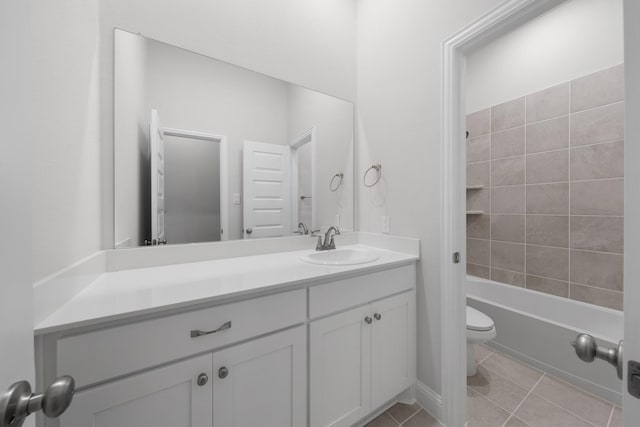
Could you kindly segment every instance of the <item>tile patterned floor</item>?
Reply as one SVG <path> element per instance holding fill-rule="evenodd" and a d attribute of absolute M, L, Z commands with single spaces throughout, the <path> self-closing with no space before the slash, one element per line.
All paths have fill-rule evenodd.
<path fill-rule="evenodd" d="M 478 365 L 478 374 L 468 378 L 467 397 L 468 427 L 622 427 L 622 408 L 603 400 L 486 346 L 481 345 L 474 348 Z M 364 427 L 440 427 L 439 423 L 417 404 L 411 405 L 397 403 L 369 423 Z"/>
<path fill-rule="evenodd" d="M 481 345 L 474 348 L 478 364 L 478 373 L 472 377 L 468 377 L 467 406 L 470 427 L 622 427 L 622 408 L 603 400 L 558 379 L 486 346 Z"/>

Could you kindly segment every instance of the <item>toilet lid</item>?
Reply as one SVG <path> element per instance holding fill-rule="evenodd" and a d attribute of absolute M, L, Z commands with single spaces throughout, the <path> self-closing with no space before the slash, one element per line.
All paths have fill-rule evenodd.
<path fill-rule="evenodd" d="M 478 331 L 486 331 L 491 330 L 494 326 L 492 319 L 483 313 L 477 310 L 472 307 L 466 306 L 466 317 L 467 329 Z"/>

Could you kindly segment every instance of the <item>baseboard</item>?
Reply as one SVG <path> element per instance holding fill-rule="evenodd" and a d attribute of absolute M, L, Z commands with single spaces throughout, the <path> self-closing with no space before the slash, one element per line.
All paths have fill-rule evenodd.
<path fill-rule="evenodd" d="M 437 419 L 440 423 L 444 425 L 442 422 L 442 400 L 441 396 L 425 384 L 418 380 L 415 387 L 415 396 L 418 403 L 432 416 Z"/>

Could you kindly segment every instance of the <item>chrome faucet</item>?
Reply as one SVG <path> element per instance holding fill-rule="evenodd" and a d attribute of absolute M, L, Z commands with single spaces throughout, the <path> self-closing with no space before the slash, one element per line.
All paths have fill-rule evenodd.
<path fill-rule="evenodd" d="M 309 231 L 306 225 L 302 222 L 301 221 L 298 225 L 298 229 L 302 229 L 302 234 L 306 235 L 309 234 Z"/>
<path fill-rule="evenodd" d="M 340 230 L 335 226 L 331 226 L 325 234 L 324 239 L 324 243 L 321 235 L 316 236 L 318 237 L 316 248 L 315 247 L 316 251 L 320 251 L 336 249 L 334 238 L 335 235 L 341 235 Z"/>

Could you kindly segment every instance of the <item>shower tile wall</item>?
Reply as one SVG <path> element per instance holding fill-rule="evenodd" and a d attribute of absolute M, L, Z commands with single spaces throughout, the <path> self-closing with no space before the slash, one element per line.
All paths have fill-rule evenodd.
<path fill-rule="evenodd" d="M 622 310 L 623 292 L 623 152 L 624 93 L 623 65 L 614 67 L 467 115 L 467 239 L 467 272 L 476 276 L 611 308 Z"/>

